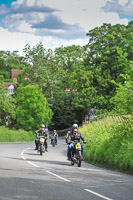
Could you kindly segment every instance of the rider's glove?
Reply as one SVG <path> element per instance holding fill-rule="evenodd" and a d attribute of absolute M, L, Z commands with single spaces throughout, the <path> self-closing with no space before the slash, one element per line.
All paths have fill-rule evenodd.
<path fill-rule="evenodd" d="M 86 142 L 88 141 L 83 141 L 84 144 L 88 143 Z"/>
<path fill-rule="evenodd" d="M 74 144 L 74 141 L 71 141 L 72 144 Z"/>

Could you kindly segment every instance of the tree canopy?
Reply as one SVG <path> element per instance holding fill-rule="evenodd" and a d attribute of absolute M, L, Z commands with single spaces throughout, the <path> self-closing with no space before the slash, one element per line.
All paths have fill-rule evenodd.
<path fill-rule="evenodd" d="M 29 90 L 36 85 L 46 99 L 48 104 L 50 105 L 53 112 L 52 120 L 50 125 L 61 129 L 63 128 L 70 127 L 74 122 L 81 123 L 85 116 L 88 115 L 90 109 L 95 107 L 96 112 L 105 111 L 111 111 L 118 104 L 118 100 L 124 91 L 124 95 L 129 85 L 132 86 L 132 80 L 125 82 L 125 76 L 131 72 L 130 67 L 133 60 L 133 22 L 130 22 L 127 26 L 118 24 L 112 26 L 111 24 L 104 24 L 100 27 L 97 27 L 91 30 L 87 34 L 89 40 L 87 45 L 83 47 L 76 45 L 56 48 L 54 51 L 50 49 L 46 50 L 40 42 L 38 45 L 32 47 L 27 44 L 24 49 L 24 57 L 19 57 L 16 52 L 12 53 L 0 51 L 0 69 L 2 69 L 2 73 L 7 73 L 13 68 L 23 69 L 23 72 L 18 75 L 18 86 L 22 83 L 24 89 L 21 92 Z M 17 110 L 17 117 L 18 123 L 20 126 L 19 113 Z M 16 93 L 18 99 L 19 89 L 19 88 Z M 32 127 L 33 122 L 29 122 L 30 126 Z M 20 106 L 20 110 L 26 109 Z M 20 114 L 24 116 L 23 110 Z M 31 121 L 34 121 L 31 114 Z M 5 78 L 10 76 L 5 74 Z M 25 99 L 23 100 L 26 102 L 29 100 Z M 68 91 L 65 91 L 67 87 Z M 30 96 L 26 97 L 30 99 Z M 114 102 L 112 101 L 114 96 Z"/>
<path fill-rule="evenodd" d="M 20 85 L 17 89 L 17 94 L 16 98 L 17 106 L 16 112 L 17 114 L 17 124 L 19 128 L 23 128 L 25 130 L 35 130 L 41 126 L 39 125 L 43 123 L 47 126 L 48 126 L 51 120 L 52 116 L 52 112 L 45 97 L 43 96 L 41 88 L 40 91 L 37 85 L 30 85 L 24 86 Z"/>

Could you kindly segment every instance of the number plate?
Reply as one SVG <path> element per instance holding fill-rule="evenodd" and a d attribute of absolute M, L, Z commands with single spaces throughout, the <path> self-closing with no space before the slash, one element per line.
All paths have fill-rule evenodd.
<path fill-rule="evenodd" d="M 44 138 L 40 138 L 40 142 L 44 143 Z"/>

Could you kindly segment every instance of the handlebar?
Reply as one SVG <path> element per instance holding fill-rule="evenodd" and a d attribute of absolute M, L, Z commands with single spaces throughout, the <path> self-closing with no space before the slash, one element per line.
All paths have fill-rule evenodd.
<path fill-rule="evenodd" d="M 75 141 L 71 141 L 71 143 L 75 144 L 81 141 L 76 140 Z M 83 141 L 84 144 L 88 143 L 86 142 L 88 141 Z"/>
<path fill-rule="evenodd" d="M 46 138 L 43 136 L 38 136 L 38 138 Z"/>

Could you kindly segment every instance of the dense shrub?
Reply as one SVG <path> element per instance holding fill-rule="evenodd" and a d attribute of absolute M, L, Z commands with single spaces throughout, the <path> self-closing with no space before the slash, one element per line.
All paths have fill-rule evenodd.
<path fill-rule="evenodd" d="M 26 141 L 33 141 L 34 139 L 35 138 L 33 133 L 31 132 L 27 132 L 23 130 L 19 129 L 21 130 L 10 130 L 7 128 L 3 126 L 0 126 L 0 142 L 11 142 Z"/>
<path fill-rule="evenodd" d="M 105 118 L 107 119 L 97 121 L 92 124 L 89 124 L 84 126 L 80 129 L 83 134 L 86 138 L 87 139 L 87 143 L 85 146 L 84 154 L 84 158 L 88 161 L 94 164 L 98 164 L 115 169 L 126 172 L 133 173 L 133 138 L 132 121 L 130 118 L 126 123 L 121 121 L 117 118 L 113 119 L 114 118 Z"/>

